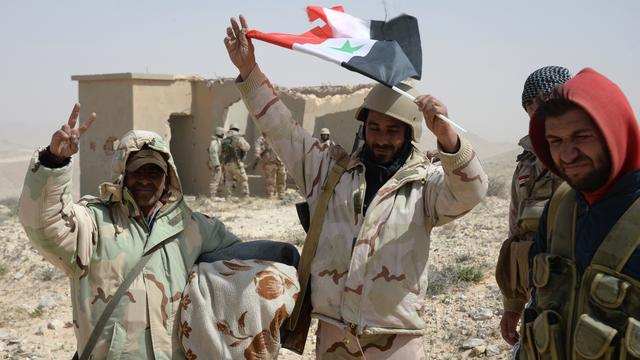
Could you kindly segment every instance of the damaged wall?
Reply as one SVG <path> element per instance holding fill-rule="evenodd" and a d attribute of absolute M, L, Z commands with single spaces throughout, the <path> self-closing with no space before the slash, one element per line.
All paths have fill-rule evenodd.
<path fill-rule="evenodd" d="M 178 170 L 185 194 L 198 195 L 208 195 L 211 174 L 207 164 L 209 142 L 216 126 L 227 128 L 233 123 L 238 125 L 252 147 L 246 161 L 252 195 L 264 195 L 264 182 L 257 167 L 255 171 L 250 168 L 255 160 L 253 145 L 260 134 L 243 103 L 232 79 L 207 80 L 196 76 L 183 76 L 125 73 L 121 74 L 89 75 L 73 76 L 72 79 L 78 81 L 79 99 L 82 105 L 81 119 L 91 112 L 97 112 L 98 118 L 80 145 L 81 194 L 97 194 L 99 184 L 111 179 L 111 156 L 119 138 L 131 129 L 143 129 L 157 132 L 169 142 Z M 283 102 L 289 107 L 295 120 L 317 137 L 321 128 L 326 127 L 330 129 L 334 140 L 350 151 L 359 122 L 354 120 L 355 112 L 370 89 L 369 85 L 354 86 L 329 86 L 294 88 L 276 88 Z"/>

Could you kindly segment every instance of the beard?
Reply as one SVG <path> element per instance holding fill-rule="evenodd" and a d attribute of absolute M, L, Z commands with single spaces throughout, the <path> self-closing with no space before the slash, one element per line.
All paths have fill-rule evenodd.
<path fill-rule="evenodd" d="M 593 169 L 579 178 L 573 178 L 564 171 L 562 166 L 559 167 L 561 177 L 573 188 L 581 192 L 592 193 L 604 186 L 609 178 L 611 171 L 611 162 L 607 161 L 597 168 L 591 159 L 584 156 L 576 160 L 575 162 L 583 162 L 587 161 L 591 163 L 593 167 Z"/>
<path fill-rule="evenodd" d="M 368 154 L 374 161 L 380 165 L 385 165 L 390 163 L 396 159 L 400 152 L 400 149 L 396 149 L 391 145 L 370 145 L 365 143 Z"/>

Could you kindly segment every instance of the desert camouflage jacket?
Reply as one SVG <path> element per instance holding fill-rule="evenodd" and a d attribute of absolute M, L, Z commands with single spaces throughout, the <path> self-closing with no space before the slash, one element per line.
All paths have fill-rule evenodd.
<path fill-rule="evenodd" d="M 281 160 L 268 142 L 264 136 L 260 136 L 255 142 L 254 146 L 256 159 L 258 159 L 265 164 L 270 164 L 283 165 Z"/>
<path fill-rule="evenodd" d="M 523 148 L 523 152 L 517 156 L 517 165 L 513 175 L 511 186 L 511 199 L 509 211 L 509 236 L 502 244 L 496 268 L 496 280 L 503 296 L 503 306 L 505 310 L 520 312 L 528 300 L 529 295 L 529 259 L 528 254 L 542 213 L 546 204 L 562 181 L 542 165 L 534 153 L 528 135 L 519 140 L 519 145 Z"/>
<path fill-rule="evenodd" d="M 316 254 L 311 266 L 311 285 L 314 316 L 342 327 L 348 327 L 355 333 L 399 333 L 420 334 L 425 325 L 422 319 L 425 294 L 428 282 L 427 275 L 431 228 L 463 216 L 482 200 L 487 190 L 487 178 L 474 151 L 466 140 L 461 139 L 461 147 L 456 154 L 441 153 L 442 167 L 431 164 L 423 153 L 415 148 L 402 168 L 385 184 L 381 187 L 371 202 L 365 215 L 362 210 L 366 184 L 363 165 L 360 161 L 358 151 L 352 155 L 345 172 L 340 179 L 329 202 Z M 287 108 L 278 98 L 272 86 L 257 66 L 245 81 L 237 83 L 246 105 L 262 132 L 266 134 L 309 204 L 312 217 L 323 185 L 335 161 L 331 155 L 331 148 L 323 146 L 296 122 Z"/>
<path fill-rule="evenodd" d="M 226 230 L 223 224 L 200 213 L 192 212 L 183 200 L 180 182 L 166 142 L 156 134 L 144 131 L 133 131 L 124 136 L 113 157 L 113 182 L 101 184 L 101 198 L 85 197 L 77 204 L 71 201 L 71 165 L 54 169 L 41 166 L 37 155 L 31 160 L 20 201 L 20 219 L 28 236 L 34 245 L 47 259 L 66 273 L 70 280 L 74 329 L 81 354 L 100 315 L 126 275 L 138 262 L 144 252 L 168 238 L 174 239 L 155 252 L 118 304 L 93 351 L 93 359 L 184 359 L 178 340 L 179 324 L 175 316 L 191 267 L 200 254 L 228 246 L 239 241 L 237 237 Z M 122 186 L 126 161 L 130 153 L 145 145 L 164 154 L 169 166 L 169 193 L 150 233 L 130 192 Z"/>

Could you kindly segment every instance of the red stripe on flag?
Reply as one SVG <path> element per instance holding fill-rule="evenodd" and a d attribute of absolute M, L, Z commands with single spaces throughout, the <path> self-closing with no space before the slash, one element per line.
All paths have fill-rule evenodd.
<path fill-rule="evenodd" d="M 282 33 L 265 33 L 255 30 L 251 30 L 246 33 L 248 37 L 268 42 L 286 48 L 292 49 L 294 43 L 301 44 L 318 44 L 323 42 L 329 38 L 333 38 L 333 31 L 329 23 L 323 7 L 315 6 L 308 6 L 306 9 L 309 21 L 311 22 L 321 18 L 325 23 L 323 27 L 318 26 L 305 33 L 297 35 Z M 344 9 L 341 5 L 330 8 L 335 11 L 344 12 Z"/>
<path fill-rule="evenodd" d="M 324 42 L 328 37 L 322 28 L 317 27 L 303 34 L 297 35 L 281 33 L 265 33 L 255 30 L 249 30 L 247 33 L 247 37 L 265 41 L 286 48 L 292 49 L 294 43 L 301 44 L 318 44 Z"/>

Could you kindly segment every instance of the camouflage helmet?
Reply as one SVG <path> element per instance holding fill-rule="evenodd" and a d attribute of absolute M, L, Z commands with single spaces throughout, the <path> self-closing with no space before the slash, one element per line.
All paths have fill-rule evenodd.
<path fill-rule="evenodd" d="M 407 97 L 400 94 L 388 87 L 382 84 L 377 84 L 369 93 L 365 99 L 363 104 L 358 110 L 355 118 L 361 121 L 366 121 L 367 110 L 372 110 L 392 117 L 409 125 L 412 130 L 412 140 L 417 143 L 421 136 L 423 118 L 422 114 L 415 103 Z M 405 83 L 398 83 L 397 87 L 414 96 L 419 96 L 417 90 L 410 85 Z"/>
<path fill-rule="evenodd" d="M 331 134 L 329 129 L 327 128 L 322 128 L 320 131 L 320 135 L 329 135 Z"/>
<path fill-rule="evenodd" d="M 220 127 L 216 127 L 215 130 L 215 135 L 218 136 L 223 136 L 225 132 L 224 128 Z"/>

